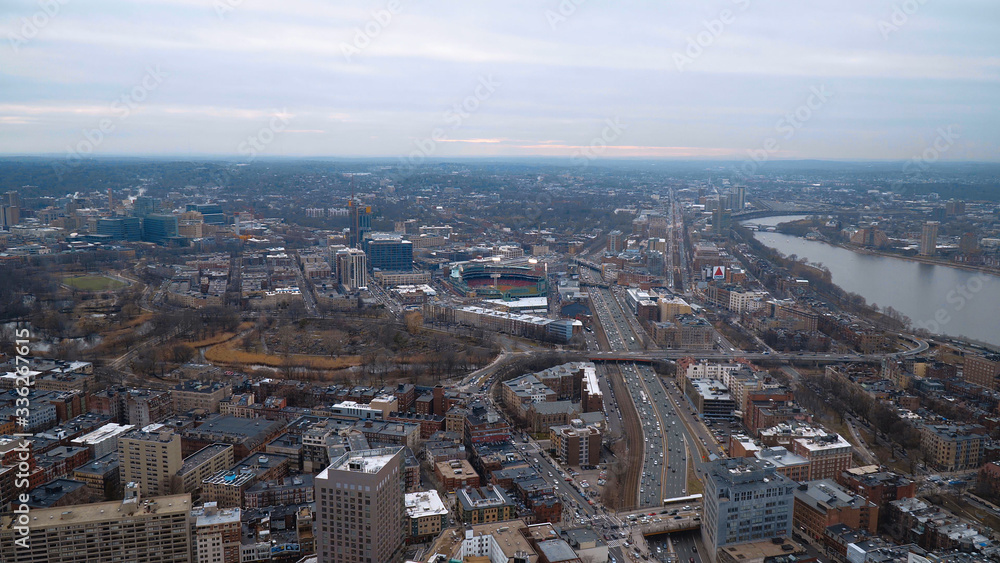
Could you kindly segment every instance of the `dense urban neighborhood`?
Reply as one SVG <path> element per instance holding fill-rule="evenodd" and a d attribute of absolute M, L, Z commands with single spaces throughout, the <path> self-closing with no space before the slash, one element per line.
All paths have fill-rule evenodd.
<path fill-rule="evenodd" d="M 776 164 L 768 175 L 740 176 L 731 162 L 656 166 L 639 161 L 568 167 L 544 162 L 443 162 L 414 167 L 386 161 L 278 160 L 236 164 L 219 161 L 89 160 L 67 172 L 42 158 L 0 159 L 0 308 L 4 346 L 0 362 L 0 561 L 448 563 L 804 562 L 1000 562 L 1000 291 L 1000 203 L 995 166 L 940 167 L 920 178 L 881 166 Z"/>

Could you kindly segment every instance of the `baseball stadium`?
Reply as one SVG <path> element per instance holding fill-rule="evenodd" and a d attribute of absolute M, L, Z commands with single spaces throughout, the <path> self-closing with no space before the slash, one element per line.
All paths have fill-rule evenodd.
<path fill-rule="evenodd" d="M 539 297 L 547 295 L 547 283 L 544 269 L 533 265 L 519 265 L 478 262 L 467 262 L 452 266 L 449 282 L 457 292 L 467 297 L 475 297 L 485 299 L 517 299 L 527 297 Z"/>

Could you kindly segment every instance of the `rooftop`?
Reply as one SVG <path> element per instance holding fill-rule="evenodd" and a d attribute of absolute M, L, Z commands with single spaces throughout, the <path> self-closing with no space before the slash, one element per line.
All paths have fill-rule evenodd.
<path fill-rule="evenodd" d="M 116 437 L 134 428 L 134 425 L 121 425 L 113 423 L 109 423 L 89 433 L 72 440 L 73 444 L 86 445 L 91 445 L 99 443 L 107 439 Z"/>
<path fill-rule="evenodd" d="M 419 518 L 428 516 L 443 515 L 448 514 L 448 511 L 436 490 L 430 490 L 405 494 L 405 508 L 407 515 L 411 518 Z"/>
<path fill-rule="evenodd" d="M 328 479 L 330 470 L 369 473 L 377 473 L 390 463 L 397 454 L 401 452 L 402 447 L 393 447 L 354 451 L 350 452 L 331 462 L 329 466 L 317 475 L 315 479 Z"/>
<path fill-rule="evenodd" d="M 822 479 L 799 484 L 795 492 L 795 496 L 797 500 L 824 512 L 828 509 L 851 508 L 864 508 L 870 505 L 869 501 L 848 491 L 830 479 Z"/>
<path fill-rule="evenodd" d="M 61 525 L 80 525 L 88 523 L 105 522 L 131 515 L 135 518 L 150 518 L 156 515 L 188 514 L 191 507 L 191 494 L 181 494 L 143 499 L 138 502 L 132 501 L 116 501 L 50 508 L 37 508 L 31 510 L 31 527 L 35 529 Z M 8 517 L 4 517 L 5 523 Z"/>

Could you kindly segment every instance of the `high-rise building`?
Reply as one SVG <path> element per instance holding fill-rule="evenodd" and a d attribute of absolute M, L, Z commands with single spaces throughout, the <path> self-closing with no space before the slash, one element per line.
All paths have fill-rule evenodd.
<path fill-rule="evenodd" d="M 171 214 L 148 214 L 143 220 L 143 241 L 165 244 L 171 238 L 178 236 L 178 221 L 177 217 Z"/>
<path fill-rule="evenodd" d="M 223 225 L 226 223 L 224 212 L 221 206 L 216 203 L 208 204 L 186 204 L 186 212 L 195 211 L 201 213 L 204 224 Z"/>
<path fill-rule="evenodd" d="M 126 486 L 125 499 L 117 501 L 31 510 L 30 532 L 23 544 L 14 543 L 20 537 L 16 529 L 12 528 L 14 515 L 4 515 L 0 521 L 0 561 L 7 563 L 103 563 L 107 562 L 152 563 L 186 563 L 191 561 L 191 531 L 189 521 L 191 499 L 189 494 L 157 497 L 142 499 L 135 485 Z"/>
<path fill-rule="evenodd" d="M 713 233 L 719 236 L 728 237 L 731 224 L 731 212 L 729 209 L 725 209 L 722 204 L 713 211 Z"/>
<path fill-rule="evenodd" d="M 360 247 L 367 233 L 371 231 L 371 206 L 363 206 L 357 200 L 353 199 L 348 202 L 348 210 L 350 221 L 350 227 L 349 246 L 356 248 Z"/>
<path fill-rule="evenodd" d="M 403 447 L 376 449 L 353 451 L 339 457 L 315 477 L 315 496 L 317 508 L 316 529 L 318 533 L 317 550 L 318 563 L 389 563 L 404 539 L 404 487 L 403 472 L 404 460 Z"/>
<path fill-rule="evenodd" d="M 21 206 L 21 200 L 18 191 L 9 191 L 5 193 L 4 203 L 9 206 L 20 208 Z"/>
<path fill-rule="evenodd" d="M 387 271 L 411 271 L 413 264 L 413 243 L 397 233 L 370 233 L 362 242 L 362 248 L 366 253 L 369 268 Z"/>
<path fill-rule="evenodd" d="M 932 256 L 936 254 L 936 245 L 938 233 L 939 222 L 935 221 L 928 221 L 923 225 L 920 244 L 919 254 L 923 256 Z"/>
<path fill-rule="evenodd" d="M 193 562 L 198 563 L 241 563 L 241 508 L 219 509 L 216 503 L 210 502 L 201 507 L 191 511 L 191 515 L 193 531 Z"/>
<path fill-rule="evenodd" d="M 792 531 L 792 525 L 795 483 L 777 471 L 774 465 L 765 460 L 745 458 L 731 458 L 714 461 L 707 466 L 705 485 L 703 519 L 701 528 L 702 538 L 711 555 L 715 554 L 720 547 L 788 536 Z"/>
<path fill-rule="evenodd" d="M 98 218 L 96 226 L 98 235 L 108 235 L 112 241 L 137 241 L 141 239 L 141 225 L 139 217 L 114 217 L 112 218 Z"/>
<path fill-rule="evenodd" d="M 181 436 L 175 433 L 169 428 L 160 424 L 154 424 L 124 435 L 119 440 L 118 452 L 121 475 L 121 482 L 128 483 L 133 482 L 137 484 L 144 495 L 155 495 L 172 494 L 174 485 L 172 478 L 181 470 L 183 463 L 181 441 Z"/>
<path fill-rule="evenodd" d="M 4 205 L 0 205 L 0 226 L 5 230 L 10 230 L 12 226 L 18 224 L 20 220 L 20 208 L 16 206 Z"/>
<path fill-rule="evenodd" d="M 735 195 L 732 207 L 733 211 L 738 213 L 744 210 L 746 203 L 746 190 L 745 186 L 736 186 L 731 189 L 731 193 Z"/>
<path fill-rule="evenodd" d="M 349 290 L 355 290 L 362 287 L 367 287 L 367 257 L 364 251 L 357 248 L 340 247 L 334 254 L 335 266 L 337 274 L 338 282 Z"/>
<path fill-rule="evenodd" d="M 158 212 L 160 208 L 160 201 L 159 199 L 146 196 L 137 196 L 133 203 L 133 215 L 140 218 L 143 218 L 150 214 Z"/>
<path fill-rule="evenodd" d="M 608 233 L 607 246 L 607 251 L 612 252 L 621 252 L 624 248 L 625 238 L 623 232 L 619 230 L 614 230 Z"/>

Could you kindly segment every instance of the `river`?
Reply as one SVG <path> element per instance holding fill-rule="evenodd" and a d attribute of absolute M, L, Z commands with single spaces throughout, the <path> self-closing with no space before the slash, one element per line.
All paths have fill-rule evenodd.
<path fill-rule="evenodd" d="M 914 328 L 924 328 L 932 333 L 954 337 L 962 336 L 995 345 L 1000 345 L 1000 282 L 997 276 L 945 266 L 928 264 L 892 257 L 868 255 L 820 242 L 774 232 L 756 232 L 755 236 L 764 244 L 786 255 L 796 255 L 814 264 L 819 263 L 830 270 L 833 282 L 845 290 L 863 296 L 869 304 L 876 304 L 882 308 L 890 306 L 911 319 Z M 770 225 L 800 219 L 805 216 L 788 216 L 749 220 L 751 224 Z"/>

